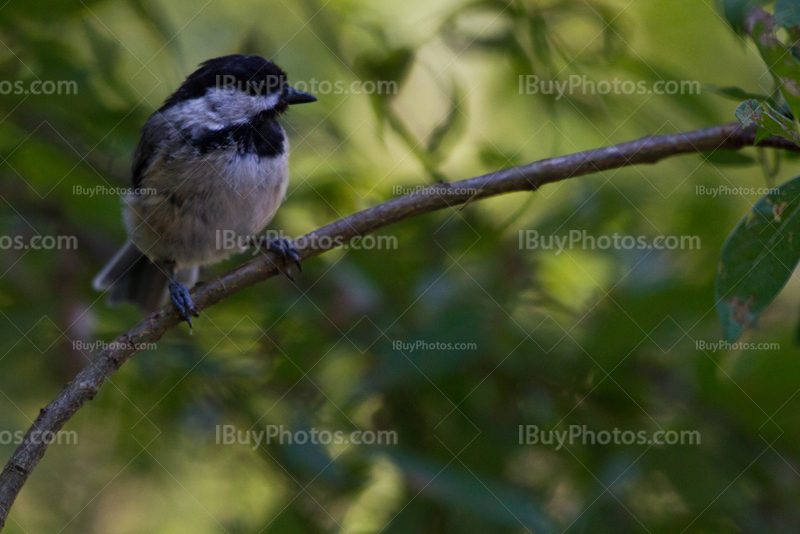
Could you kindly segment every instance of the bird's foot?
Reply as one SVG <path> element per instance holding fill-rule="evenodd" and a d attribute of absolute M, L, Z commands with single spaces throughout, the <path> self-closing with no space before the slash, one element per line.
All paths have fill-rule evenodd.
<path fill-rule="evenodd" d="M 189 324 L 190 329 L 193 327 L 191 317 L 199 317 L 200 310 L 192 300 L 190 296 L 188 288 L 180 282 L 172 281 L 169 285 L 170 298 L 177 308 L 183 320 L 184 320 Z"/>
<path fill-rule="evenodd" d="M 257 244 L 262 250 L 267 251 L 275 252 L 280 262 L 281 266 L 288 267 L 290 261 L 295 264 L 300 272 L 302 272 L 302 267 L 300 262 L 301 258 L 296 248 L 290 239 L 281 237 L 275 238 L 262 237 L 258 239 Z M 291 280 L 294 281 L 292 274 L 286 269 L 281 271 Z"/>

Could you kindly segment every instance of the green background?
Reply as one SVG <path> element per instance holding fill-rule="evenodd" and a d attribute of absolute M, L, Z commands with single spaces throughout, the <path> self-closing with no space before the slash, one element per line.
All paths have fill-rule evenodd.
<path fill-rule="evenodd" d="M 599 532 L 791 532 L 800 520 L 797 330 L 800 285 L 795 278 L 741 341 L 778 344 L 780 349 L 712 351 L 698 344 L 722 339 L 714 307 L 714 283 L 721 243 L 760 195 L 700 195 L 696 187 L 767 188 L 758 150 L 748 148 L 742 157 L 690 155 L 648 166 L 610 171 L 413 219 L 380 232 L 398 243 L 388 250 L 336 250 L 306 262 L 297 282 L 274 278 L 204 311 L 191 336 L 183 324 L 124 366 L 66 426 L 79 443 L 52 445 L 13 507 L 5 532 L 450 533 Z M 129 161 L 144 121 L 201 61 L 230 53 L 256 53 L 275 60 L 295 80 L 397 80 L 398 95 L 318 94 L 319 103 L 292 109 L 283 122 L 292 142 L 289 196 L 270 227 L 293 237 L 396 196 L 394 189 L 461 179 L 515 165 L 655 134 L 673 133 L 733 121 L 737 102 L 714 95 L 706 83 L 768 94 L 773 84 L 751 41 L 740 40 L 711 1 L 316 1 L 9 0 L 0 10 L 0 81 L 75 80 L 75 95 L 0 95 L 0 233 L 5 236 L 76 235 L 78 250 L 0 250 L 0 435 L 26 430 L 38 413 L 92 356 L 77 343 L 108 342 L 139 319 L 135 308 L 108 309 L 90 280 L 125 238 L 119 195 L 75 195 L 76 187 L 129 188 Z M 298 431 L 396 431 L 396 446 L 227 445 L 215 443 L 218 424 L 262 431 L 268 424 Z M 704 84 L 700 95 L 526 95 L 519 92 L 519 75 L 566 81 L 574 74 L 598 81 L 690 80 Z M 698 431 L 700 445 L 520 445 L 520 424 L 564 431 L 575 424 L 599 431 Z M 699 236 L 700 250 L 521 250 L 520 230 L 559 235 Z M 394 350 L 397 342 L 473 344 L 469 350 Z M 779 183 L 798 173 L 799 164 L 787 158 L 771 179 Z M 244 254 L 203 273 L 210 278 L 250 258 Z M 0 445 L 5 460 L 15 447 Z"/>

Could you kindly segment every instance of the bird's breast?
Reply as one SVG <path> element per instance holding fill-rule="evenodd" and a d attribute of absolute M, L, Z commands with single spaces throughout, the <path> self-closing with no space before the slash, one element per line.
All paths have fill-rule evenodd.
<path fill-rule="evenodd" d="M 242 152 L 238 144 L 230 143 L 207 152 L 202 158 L 191 152 L 195 149 L 186 147 L 172 154 L 169 160 L 151 168 L 144 185 L 154 185 L 160 194 L 130 199 L 128 225 L 135 243 L 145 251 L 150 244 L 153 257 L 168 257 L 182 264 L 195 265 L 216 262 L 237 251 L 219 247 L 219 235 L 234 235 L 242 238 L 256 234 L 269 223 L 286 195 L 289 175 L 288 158 L 288 141 L 283 136 L 281 152 L 274 156 L 261 156 L 253 151 Z"/>

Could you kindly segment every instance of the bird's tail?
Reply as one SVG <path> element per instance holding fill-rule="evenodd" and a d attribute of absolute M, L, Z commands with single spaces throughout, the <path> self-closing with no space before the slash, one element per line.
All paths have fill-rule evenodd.
<path fill-rule="evenodd" d="M 166 267 L 162 264 L 153 262 L 129 240 L 115 255 L 95 278 L 93 282 L 93 289 L 100 291 L 107 291 L 107 304 L 112 305 L 128 302 L 136 304 L 143 313 L 151 313 L 166 303 L 169 294 L 168 290 L 169 280 Z M 175 276 L 176 280 L 181 282 L 190 288 L 197 282 L 199 268 L 195 267 L 178 271 Z"/>

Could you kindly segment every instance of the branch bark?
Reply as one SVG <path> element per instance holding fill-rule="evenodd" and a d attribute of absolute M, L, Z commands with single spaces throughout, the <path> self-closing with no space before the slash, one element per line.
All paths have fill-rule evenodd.
<path fill-rule="evenodd" d="M 322 253 L 340 244 L 412 217 L 490 197 L 512 192 L 536 190 L 543 185 L 585 175 L 636 164 L 652 164 L 670 156 L 719 150 L 737 150 L 755 143 L 755 131 L 743 128 L 738 124 L 729 124 L 685 133 L 647 137 L 621 144 L 549 159 L 456 182 L 439 184 L 410 195 L 402 196 L 341 219 L 296 240 L 300 257 L 304 260 Z M 57 433 L 86 402 L 94 398 L 103 382 L 139 351 L 134 348 L 155 342 L 180 322 L 174 306 L 170 305 L 149 316 L 120 336 L 88 364 L 40 414 L 0 474 L 0 531 L 4 526 L 11 507 L 30 474 L 46 452 L 48 446 L 39 436 Z M 280 273 L 271 254 L 251 260 L 213 280 L 199 285 L 191 292 L 194 302 L 203 310 L 229 296 Z M 781 137 L 763 140 L 759 145 L 789 150 L 800 151 L 800 147 Z"/>

